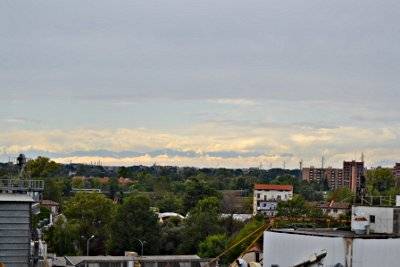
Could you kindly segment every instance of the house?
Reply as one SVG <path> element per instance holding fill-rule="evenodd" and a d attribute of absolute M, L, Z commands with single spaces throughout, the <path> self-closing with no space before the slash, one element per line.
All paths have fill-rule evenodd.
<path fill-rule="evenodd" d="M 59 203 L 56 202 L 51 200 L 42 200 L 40 203 L 41 206 L 46 208 L 50 210 L 51 214 L 55 216 L 58 215 L 59 207 Z"/>
<path fill-rule="evenodd" d="M 279 201 L 284 201 L 291 200 L 293 196 L 293 185 L 286 185 L 264 184 L 254 184 L 253 203 L 253 215 L 259 214 L 263 214 L 266 216 L 275 216 L 277 207 Z"/>
<path fill-rule="evenodd" d="M 337 219 L 341 216 L 343 216 L 350 213 L 351 207 L 349 203 L 330 201 L 332 202 L 325 203 L 321 203 L 316 206 L 321 209 L 324 214 L 332 217 L 336 219 Z"/>

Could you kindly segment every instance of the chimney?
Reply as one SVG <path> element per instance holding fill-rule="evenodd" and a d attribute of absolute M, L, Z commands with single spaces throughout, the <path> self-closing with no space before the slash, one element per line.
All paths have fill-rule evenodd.
<path fill-rule="evenodd" d="M 358 192 L 357 191 L 357 170 L 356 163 L 353 163 L 352 168 L 351 185 L 351 191 L 354 193 Z"/>

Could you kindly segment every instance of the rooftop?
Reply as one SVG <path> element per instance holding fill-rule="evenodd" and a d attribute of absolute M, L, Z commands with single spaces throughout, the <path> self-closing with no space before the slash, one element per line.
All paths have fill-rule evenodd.
<path fill-rule="evenodd" d="M 291 185 L 285 185 L 267 184 L 255 184 L 254 187 L 255 190 L 268 190 L 285 191 L 293 191 L 293 186 Z"/>
<path fill-rule="evenodd" d="M 0 194 L 0 202 L 34 202 L 33 198 L 30 196 L 26 194 L 11 194 L 4 193 Z"/>
<path fill-rule="evenodd" d="M 196 255 L 162 255 L 160 256 L 144 256 L 140 257 L 130 256 L 74 256 L 54 257 L 53 262 L 54 266 L 76 266 L 82 263 L 87 262 L 97 263 L 102 262 L 117 262 L 115 263 L 121 262 L 136 261 L 138 260 L 142 262 L 162 262 L 166 261 L 171 262 L 182 262 L 191 261 L 200 262 L 198 261 L 205 262 L 209 261 L 206 259 L 202 259 Z"/>
<path fill-rule="evenodd" d="M 355 238 L 366 239 L 381 239 L 396 238 L 400 238 L 400 235 L 392 234 L 377 234 L 373 233 L 367 234 L 357 234 L 351 231 L 340 230 L 332 228 L 300 228 L 296 229 L 272 229 L 267 231 L 271 232 L 302 235 L 320 236 L 325 237 L 335 237 L 350 238 L 357 239 Z"/>

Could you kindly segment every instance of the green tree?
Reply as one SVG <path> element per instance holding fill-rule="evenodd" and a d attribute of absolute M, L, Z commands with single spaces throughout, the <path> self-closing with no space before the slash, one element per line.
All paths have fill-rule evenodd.
<path fill-rule="evenodd" d="M 159 250 L 159 244 L 160 228 L 157 215 L 150 209 L 150 201 L 148 197 L 138 194 L 140 195 L 131 195 L 124 200 L 122 205 L 118 207 L 116 214 L 112 223 L 111 232 L 111 238 L 108 244 L 108 251 L 112 253 L 112 254 L 121 255 L 126 251 L 134 250 L 139 252 L 141 248 L 139 241 L 136 239 L 139 239 L 146 242 L 145 247 L 145 254 L 156 254 Z"/>
<path fill-rule="evenodd" d="M 351 192 L 351 190 L 347 187 L 341 187 L 333 191 L 329 192 L 327 199 L 328 201 L 341 202 L 352 203 L 354 198 L 355 198 L 355 194 Z"/>
<path fill-rule="evenodd" d="M 223 261 L 229 263 L 234 261 L 249 245 L 253 242 L 256 237 L 256 233 L 251 236 L 249 235 L 254 232 L 258 229 L 265 224 L 265 220 L 263 216 L 256 216 L 251 220 L 237 233 L 232 237 L 230 238 L 228 242 L 227 247 L 230 247 L 237 243 L 241 240 L 247 237 L 249 237 L 246 239 L 237 246 L 230 250 Z"/>
<path fill-rule="evenodd" d="M 167 220 L 161 225 L 160 248 L 160 253 L 163 255 L 174 255 L 178 254 L 177 250 L 178 246 L 182 243 L 182 234 L 181 234 L 184 229 L 184 225 L 182 220 L 176 217 L 171 217 L 171 218 Z"/>
<path fill-rule="evenodd" d="M 94 235 L 95 237 L 91 243 L 92 244 L 91 251 L 95 254 L 105 254 L 105 243 L 109 235 L 109 228 L 114 212 L 114 206 L 113 202 L 102 194 L 94 193 L 77 193 L 75 196 L 65 203 L 64 210 L 64 214 L 67 218 L 69 225 L 76 225 L 79 231 L 79 236 L 83 236 L 83 239 L 79 241 L 83 244 L 90 237 Z M 84 245 L 80 247 L 85 247 Z"/>
<path fill-rule="evenodd" d="M 277 211 L 277 215 L 279 216 L 294 217 L 322 217 L 322 211 L 316 207 L 312 206 L 306 202 L 304 198 L 303 197 L 299 195 L 295 195 L 291 200 L 286 201 L 282 201 L 278 203 Z"/>
<path fill-rule="evenodd" d="M 38 178 L 44 177 L 48 177 L 53 175 L 58 171 L 59 171 L 62 165 L 50 160 L 49 158 L 43 157 L 39 157 L 35 159 L 28 161 L 26 168 L 26 170 L 30 173 L 31 177 Z"/>
<path fill-rule="evenodd" d="M 80 237 L 79 232 L 79 227 L 77 224 L 73 224 L 67 223 L 65 219 L 61 216 L 56 222 L 45 234 L 45 239 L 48 245 L 49 251 L 54 253 L 59 256 L 68 255 L 75 255 L 78 253 L 79 237 Z"/>
<path fill-rule="evenodd" d="M 59 203 L 63 202 L 62 201 L 64 186 L 64 181 L 61 179 L 49 178 L 45 180 L 45 185 L 43 195 L 44 199 L 47 199 L 55 201 Z"/>
<path fill-rule="evenodd" d="M 207 197 L 219 197 L 219 195 L 217 191 L 213 188 L 208 185 L 204 180 L 200 180 L 196 178 L 194 178 L 185 182 L 185 192 L 183 198 L 183 207 L 185 211 L 187 211 L 194 207 L 195 207 L 199 200 L 203 199 Z"/>
<path fill-rule="evenodd" d="M 199 201 L 197 205 L 190 211 L 188 217 L 185 222 L 185 228 L 183 231 L 183 240 L 178 250 L 182 253 L 197 253 L 199 244 L 206 239 L 207 236 L 224 232 L 223 231 L 223 228 L 220 224 L 220 216 L 221 208 L 219 199 L 215 197 L 208 197 Z"/>
<path fill-rule="evenodd" d="M 156 200 L 155 205 L 159 210 L 161 212 L 175 212 L 179 213 L 182 212 L 183 208 L 183 202 L 182 198 L 177 195 L 168 192 L 164 192 L 166 193 L 161 194 L 159 198 Z"/>
<path fill-rule="evenodd" d="M 368 170 L 367 175 L 367 182 L 368 190 L 371 194 L 376 195 L 381 195 L 391 190 L 395 185 L 395 178 L 391 170 L 386 168 L 376 168 L 378 169 Z"/>
<path fill-rule="evenodd" d="M 218 234 L 214 235 L 211 235 L 207 237 L 204 241 L 200 242 L 199 249 L 199 256 L 205 258 L 212 258 L 217 256 L 222 252 L 223 252 L 226 247 L 228 241 L 228 237 L 224 234 Z"/>

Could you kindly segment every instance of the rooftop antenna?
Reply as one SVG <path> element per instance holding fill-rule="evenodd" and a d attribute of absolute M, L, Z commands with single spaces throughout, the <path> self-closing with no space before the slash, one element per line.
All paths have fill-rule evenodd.
<path fill-rule="evenodd" d="M 325 158 L 326 157 L 322 156 L 321 161 L 321 168 L 324 169 L 325 162 Z"/>
<path fill-rule="evenodd" d="M 301 172 L 303 168 L 303 159 L 301 159 L 299 163 L 299 168 Z"/>
<path fill-rule="evenodd" d="M 286 161 L 284 159 L 283 164 L 283 169 L 286 170 Z"/>
<path fill-rule="evenodd" d="M 361 154 L 361 162 L 364 162 L 365 160 L 365 156 L 363 151 Z"/>

